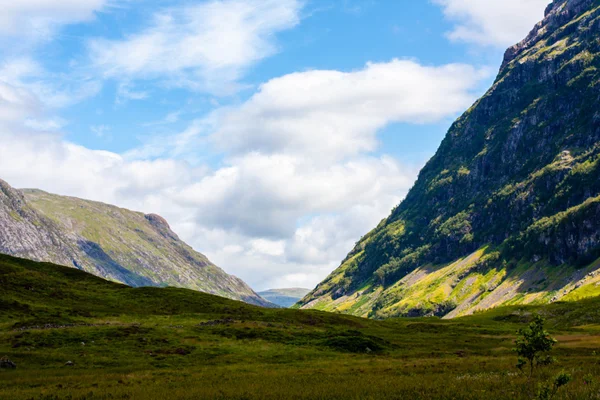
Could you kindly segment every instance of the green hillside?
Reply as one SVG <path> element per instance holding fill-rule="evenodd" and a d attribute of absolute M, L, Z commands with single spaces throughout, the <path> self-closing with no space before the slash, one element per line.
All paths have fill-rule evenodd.
<path fill-rule="evenodd" d="M 146 399 L 169 398 L 194 399 L 352 399 L 442 398 L 488 399 L 491 392 L 498 398 L 526 399 L 527 378 L 516 373 L 516 357 L 511 351 L 516 330 L 524 325 L 536 310 L 548 318 L 548 328 L 560 342 L 554 353 L 560 363 L 544 370 L 540 378 L 548 377 L 565 368 L 575 379 L 557 398 L 591 398 L 600 388 L 600 381 L 589 382 L 589 374 L 598 377 L 600 371 L 600 299 L 550 305 L 542 308 L 514 307 L 447 321 L 434 318 L 378 321 L 308 310 L 266 309 L 190 290 L 171 288 L 133 288 L 104 280 L 75 269 L 0 255 L 0 357 L 5 356 L 17 365 L 16 369 L 0 369 L 0 399 Z"/>
<path fill-rule="evenodd" d="M 182 241 L 163 218 L 157 215 L 132 211 L 108 204 L 71 197 L 57 195 L 38 190 L 16 190 L 0 179 L 0 253 L 41 261 L 51 262 L 79 269 L 107 279 L 133 286 L 174 286 L 196 290 L 264 306 L 274 306 L 259 296 L 242 280 L 227 273 Z"/>
<path fill-rule="evenodd" d="M 362 238 L 337 270 L 301 301 L 298 306 L 378 318 L 433 315 L 451 318 L 502 305 L 519 304 L 540 304 L 600 295 L 600 208 L 600 121 L 598 109 L 600 97 L 600 44 L 598 34 L 600 3 L 595 0 L 556 0 L 547 8 L 545 19 L 537 25 L 526 39 L 508 50 L 498 76 L 490 90 L 452 125 L 437 152 L 422 170 L 416 183 L 402 203 L 372 231 Z"/>

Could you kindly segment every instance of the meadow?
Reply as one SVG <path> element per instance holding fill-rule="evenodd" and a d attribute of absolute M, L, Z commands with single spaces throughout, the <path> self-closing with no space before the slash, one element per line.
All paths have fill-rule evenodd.
<path fill-rule="evenodd" d="M 555 399 L 600 399 L 600 299 L 540 306 L 507 307 L 452 320 L 431 318 L 372 320 L 325 312 L 261 308 L 189 290 L 168 288 L 132 288 L 103 280 L 72 268 L 0 256 L 0 357 L 5 356 L 17 365 L 16 369 L 0 368 L 0 399 L 398 399 L 528 399 L 536 396 L 538 384 L 563 371 L 572 375 L 572 381 L 556 393 Z M 531 382 L 515 366 L 518 358 L 512 350 L 517 330 L 527 324 L 537 312 L 546 318 L 546 329 L 559 341 L 552 353 L 558 362 L 539 371 Z"/>

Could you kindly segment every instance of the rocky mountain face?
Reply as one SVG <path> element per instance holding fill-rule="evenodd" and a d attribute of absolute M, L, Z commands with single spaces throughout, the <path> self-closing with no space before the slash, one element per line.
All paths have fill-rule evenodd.
<path fill-rule="evenodd" d="M 298 307 L 315 308 L 377 318 L 428 315 L 453 317 L 500 305 L 550 302 L 600 295 L 600 105 L 600 2 L 596 0 L 556 0 L 546 8 L 546 16 L 522 42 L 508 49 L 496 80 L 488 92 L 452 125 L 437 152 L 420 173 L 418 180 L 403 202 L 372 231 L 363 237 L 337 270 L 298 303 Z"/>
<path fill-rule="evenodd" d="M 310 292 L 310 289 L 298 288 L 282 288 L 278 289 L 271 289 L 264 291 L 258 292 L 259 295 L 270 302 L 282 307 L 291 307 L 307 294 Z"/>
<path fill-rule="evenodd" d="M 133 286 L 171 286 L 187 288 L 263 306 L 271 306 L 239 278 L 227 274 L 178 238 L 164 219 L 157 215 L 135 212 L 101 203 L 50 194 L 39 190 L 16 190 L 0 179 L 0 253 L 74 267 L 104 278 Z"/>

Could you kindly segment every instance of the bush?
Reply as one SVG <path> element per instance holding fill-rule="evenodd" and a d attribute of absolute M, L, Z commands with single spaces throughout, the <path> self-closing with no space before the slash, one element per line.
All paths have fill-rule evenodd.
<path fill-rule="evenodd" d="M 514 350 L 518 356 L 518 361 L 517 366 L 522 372 L 525 368 L 529 368 L 529 379 L 533 376 L 535 369 L 541 366 L 548 365 L 556 361 L 547 354 L 553 348 L 557 341 L 549 335 L 549 334 L 544 328 L 544 318 L 539 315 L 535 315 L 533 320 L 527 328 L 523 328 L 518 331 L 519 336 L 515 342 L 516 346 Z"/>
<path fill-rule="evenodd" d="M 551 400 L 556 394 L 561 387 L 569 383 L 572 379 L 571 375 L 563 372 L 560 372 L 554 379 L 551 383 L 547 383 L 539 386 L 537 397 L 538 400 Z"/>
<path fill-rule="evenodd" d="M 324 343 L 326 346 L 339 351 L 354 353 L 362 353 L 381 352 L 384 348 L 383 346 L 372 339 L 368 337 L 360 336 L 335 336 L 325 340 Z"/>

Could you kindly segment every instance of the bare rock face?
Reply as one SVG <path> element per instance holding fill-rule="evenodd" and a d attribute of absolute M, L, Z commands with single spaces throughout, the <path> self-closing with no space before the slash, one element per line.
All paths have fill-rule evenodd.
<path fill-rule="evenodd" d="M 528 36 L 521 42 L 507 49 L 501 69 L 514 60 L 526 50 L 531 48 L 540 41 L 545 39 L 550 36 L 562 27 L 572 22 L 576 17 L 593 8 L 594 0 L 561 0 L 555 1 L 548 5 L 545 11 L 545 18 L 535 26 Z"/>
<path fill-rule="evenodd" d="M 597 0 L 556 0 L 546 8 L 545 17 L 524 40 L 507 50 L 493 87 L 452 125 L 436 153 L 419 174 L 419 178 L 403 202 L 371 232 L 364 236 L 335 272 L 297 304 L 301 307 L 338 311 L 378 318 L 407 315 L 457 316 L 505 304 L 540 303 L 600 294 L 600 280 L 581 281 L 582 277 L 600 268 L 600 5 Z"/>
<path fill-rule="evenodd" d="M 16 190 L 0 179 L 0 253 L 41 261 L 51 262 L 77 268 L 101 277 L 133 286 L 172 286 L 192 289 L 264 306 L 273 306 L 258 295 L 240 279 L 226 273 L 182 241 L 172 230 L 165 219 L 155 214 L 146 215 L 101 203 L 50 194 L 39 190 Z"/>
<path fill-rule="evenodd" d="M 38 261 L 47 260 L 66 265 L 73 265 L 72 262 L 77 258 L 74 251 L 61 235 L 57 227 L 50 221 L 40 215 L 27 204 L 23 193 L 11 187 L 5 182 L 0 179 L 0 252 L 16 256 L 29 258 Z"/>

